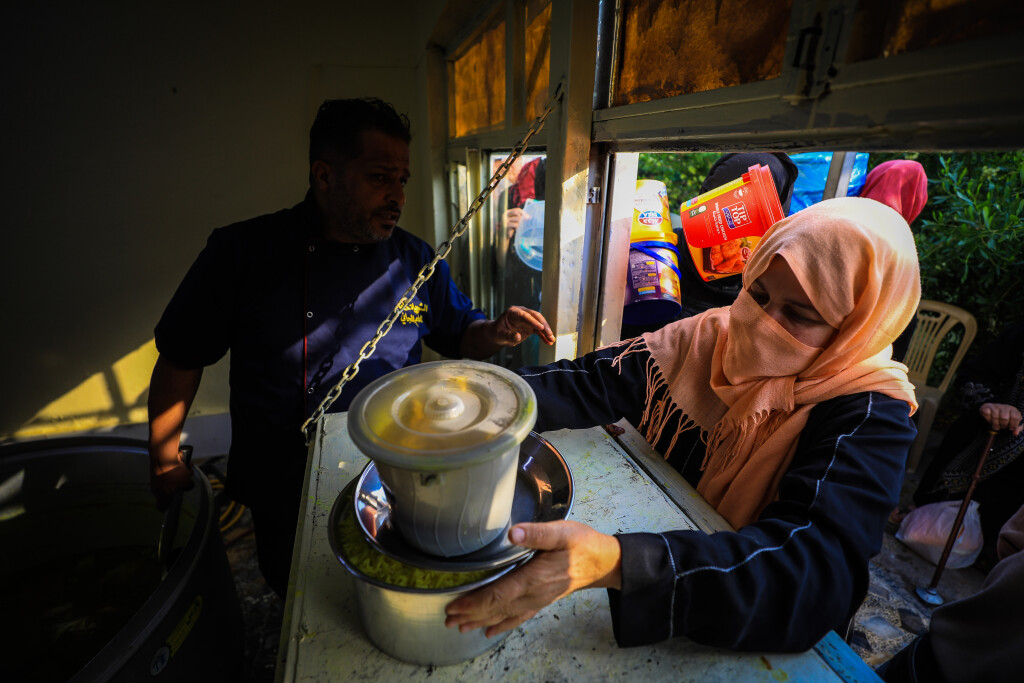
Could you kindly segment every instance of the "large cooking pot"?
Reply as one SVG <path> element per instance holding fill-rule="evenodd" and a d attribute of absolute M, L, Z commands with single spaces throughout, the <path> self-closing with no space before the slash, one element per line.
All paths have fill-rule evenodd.
<path fill-rule="evenodd" d="M 533 391 L 521 377 L 499 366 L 473 361 L 438 361 L 404 368 L 373 381 L 356 396 L 348 411 L 348 431 L 357 448 L 374 461 L 390 504 L 393 524 L 409 544 L 426 553 L 449 558 L 470 553 L 490 544 L 509 527 L 514 495 L 519 448 L 536 421 L 536 401 Z"/>
<path fill-rule="evenodd" d="M 218 513 L 210 483 L 197 467 L 193 473 L 194 488 L 182 495 L 178 533 L 171 541 L 170 564 L 162 567 L 156 551 L 162 520 L 149 489 L 149 455 L 146 441 L 105 436 L 85 436 L 0 445 L 0 603 L 4 625 L 0 629 L 5 650 L 0 666 L 0 681 L 211 681 L 239 680 L 243 666 L 244 635 L 241 612 L 225 550 L 217 525 Z"/>
<path fill-rule="evenodd" d="M 499 568 L 489 567 L 477 571 L 447 572 L 422 569 L 387 557 L 366 540 L 355 518 L 353 496 L 357 481 L 353 481 L 339 495 L 330 513 L 328 535 L 333 552 L 353 578 L 357 606 L 364 632 L 371 642 L 383 652 L 397 659 L 418 665 L 435 666 L 459 663 L 477 656 L 501 643 L 509 632 L 493 638 L 485 638 L 483 628 L 463 633 L 456 628 L 445 628 L 445 607 L 451 601 L 498 579 L 526 561 L 528 557 Z"/>

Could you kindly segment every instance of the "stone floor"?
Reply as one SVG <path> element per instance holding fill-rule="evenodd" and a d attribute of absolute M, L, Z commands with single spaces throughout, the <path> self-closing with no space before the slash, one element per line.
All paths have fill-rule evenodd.
<path fill-rule="evenodd" d="M 221 530 L 241 607 L 245 631 L 245 658 L 244 683 L 269 683 L 274 681 L 277 651 L 280 637 L 283 602 L 265 583 L 258 567 L 256 556 L 256 548 L 250 512 L 217 494 L 217 498 L 221 511 Z M 218 463 L 202 466 L 216 492 L 221 489 Z"/>
<path fill-rule="evenodd" d="M 891 657 L 916 636 L 927 630 L 934 607 L 917 598 L 914 588 L 930 586 L 937 567 L 895 538 L 893 529 L 888 529 L 884 538 L 882 552 L 871 561 L 869 593 L 862 606 L 855 616 L 852 632 L 848 639 L 851 646 L 870 666 L 876 667 Z M 959 569 L 943 569 L 936 590 L 946 603 L 973 594 L 980 588 L 985 576 L 983 572 L 973 566 Z M 914 474 L 909 474 L 904 484 L 902 499 L 905 506 L 909 501 L 918 480 Z"/>
<path fill-rule="evenodd" d="M 891 530 L 886 533 L 882 552 L 871 562 L 869 595 L 856 615 L 848 640 L 851 646 L 870 666 L 875 667 L 888 659 L 928 627 L 933 608 L 915 596 L 914 587 L 930 585 L 936 567 L 898 541 Z M 245 511 L 223 533 L 242 608 L 246 632 L 246 683 L 273 682 L 284 602 L 265 585 L 257 565 L 255 545 L 249 512 Z M 961 569 L 945 569 L 936 589 L 947 602 L 973 593 L 980 587 L 985 575 L 975 567 Z M 904 484 L 903 501 L 910 501 L 917 478 L 911 473 Z M 224 519 L 231 520 L 238 513 L 236 508 Z"/>

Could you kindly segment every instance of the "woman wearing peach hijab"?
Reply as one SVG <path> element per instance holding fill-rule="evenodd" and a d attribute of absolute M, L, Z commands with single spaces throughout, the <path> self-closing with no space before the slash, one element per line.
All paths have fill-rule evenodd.
<path fill-rule="evenodd" d="M 510 530 L 511 542 L 540 550 L 528 564 L 491 586 L 452 602 L 447 625 L 465 630 L 484 627 L 489 636 L 516 627 L 546 605 L 580 588 L 608 587 L 614 635 L 621 646 L 645 644 L 680 635 L 702 643 L 742 650 L 803 651 L 833 629 L 844 629 L 867 593 L 869 559 L 880 550 L 887 516 L 898 498 L 906 456 L 916 432 L 910 417 L 917 405 L 903 365 L 890 360 L 890 344 L 914 313 L 920 296 L 917 256 L 908 224 L 891 208 L 859 197 L 824 201 L 777 223 L 765 235 L 743 274 L 743 289 L 733 305 L 709 311 L 577 359 L 519 371 L 537 392 L 539 415 L 536 430 L 589 427 L 628 418 L 738 531 L 707 535 L 693 530 L 607 536 L 574 521 L 517 525 Z"/>

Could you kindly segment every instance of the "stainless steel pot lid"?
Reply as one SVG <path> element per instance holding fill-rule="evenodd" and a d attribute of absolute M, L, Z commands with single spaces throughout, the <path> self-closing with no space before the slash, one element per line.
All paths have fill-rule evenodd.
<path fill-rule="evenodd" d="M 358 478 L 354 496 L 356 517 L 368 540 L 385 555 L 410 565 L 430 570 L 469 571 L 508 565 L 532 554 L 532 550 L 511 544 L 507 538 L 507 530 L 491 543 L 469 554 L 448 558 L 426 554 L 409 545 L 391 523 L 389 503 L 372 460 Z M 511 523 L 556 521 L 567 517 L 572 506 L 574 490 L 571 472 L 562 456 L 550 443 L 535 433 L 530 433 L 520 447 Z"/>
<path fill-rule="evenodd" d="M 487 461 L 519 445 L 536 422 L 536 401 L 533 391 L 521 377 L 502 367 L 477 361 L 439 361 L 407 367 L 379 378 L 359 392 L 348 410 L 349 434 L 357 447 L 368 457 L 396 467 L 418 470 L 446 470 Z"/>

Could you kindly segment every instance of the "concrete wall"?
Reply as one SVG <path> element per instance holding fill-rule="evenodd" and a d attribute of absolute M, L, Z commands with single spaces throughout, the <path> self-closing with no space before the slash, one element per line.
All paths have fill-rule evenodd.
<path fill-rule="evenodd" d="M 423 63 L 424 45 L 445 2 L 405 0 L 372 3 L 322 0 L 234 2 L 62 2 L 8 2 L 0 12 L 0 57 L 3 95 L 2 238 L 0 245 L 0 440 L 145 421 L 146 390 L 155 355 L 151 332 L 170 296 L 213 228 L 299 203 L 307 188 L 308 129 L 320 100 L 330 97 L 375 95 L 388 99 L 413 118 L 413 175 L 402 225 L 432 241 Z M 227 410 L 226 361 L 207 370 L 193 415 L 219 414 Z"/>

